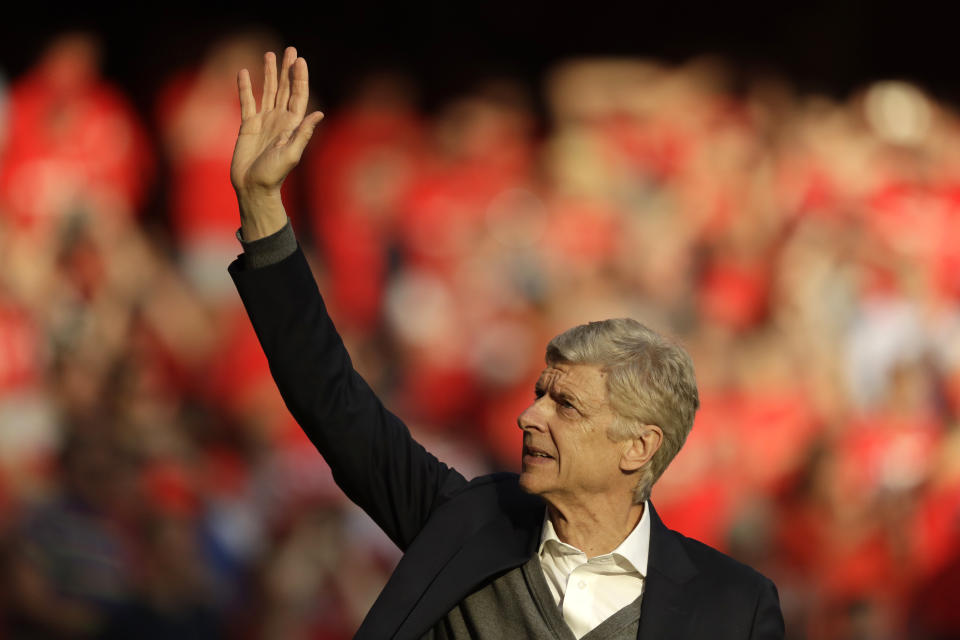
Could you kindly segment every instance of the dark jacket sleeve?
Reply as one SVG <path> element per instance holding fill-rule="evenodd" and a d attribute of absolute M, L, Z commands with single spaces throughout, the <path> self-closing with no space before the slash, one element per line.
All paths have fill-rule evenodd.
<path fill-rule="evenodd" d="M 467 484 L 462 475 L 442 463 L 413 440 L 404 424 L 385 408 L 356 370 L 327 312 L 303 252 L 299 249 L 275 264 L 247 270 L 241 260 L 235 261 L 229 268 L 270 366 L 270 370 L 289 410 L 332 469 L 334 478 L 350 499 L 363 508 L 400 548 L 405 550 L 420 531 L 430 514 L 450 495 Z"/>

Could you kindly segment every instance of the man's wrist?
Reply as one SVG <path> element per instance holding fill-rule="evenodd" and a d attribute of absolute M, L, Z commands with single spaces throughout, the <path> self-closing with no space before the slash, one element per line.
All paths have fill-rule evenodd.
<path fill-rule="evenodd" d="M 279 190 L 275 191 L 237 191 L 241 222 L 241 232 L 245 242 L 252 242 L 271 235 L 282 229 L 287 222 L 287 216 L 284 208 Z"/>
<path fill-rule="evenodd" d="M 279 262 L 286 258 L 297 250 L 298 244 L 291 225 L 288 219 L 282 228 L 275 233 L 254 241 L 247 241 L 238 233 L 238 237 L 243 247 L 244 252 L 242 258 L 244 264 L 247 269 L 255 269 L 274 264 Z"/>

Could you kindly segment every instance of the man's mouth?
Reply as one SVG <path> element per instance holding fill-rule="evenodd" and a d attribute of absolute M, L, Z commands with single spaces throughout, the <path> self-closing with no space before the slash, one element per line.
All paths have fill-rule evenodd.
<path fill-rule="evenodd" d="M 523 448 L 523 455 L 524 459 L 533 458 L 537 460 L 550 460 L 554 459 L 553 456 L 544 451 L 532 446 L 525 445 Z"/>

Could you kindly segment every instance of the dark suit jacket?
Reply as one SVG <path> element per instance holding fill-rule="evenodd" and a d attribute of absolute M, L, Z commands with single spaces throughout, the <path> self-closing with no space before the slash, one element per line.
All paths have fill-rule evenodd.
<path fill-rule="evenodd" d="M 467 595 L 528 560 L 537 548 L 545 507 L 542 499 L 520 491 L 516 474 L 494 474 L 469 481 L 429 453 L 411 437 L 403 422 L 388 412 L 356 371 L 327 313 L 304 255 L 299 250 L 279 263 L 247 271 L 238 260 L 229 268 L 288 408 L 331 467 L 335 480 L 350 498 L 365 510 L 404 552 L 403 557 L 355 636 L 363 639 L 419 638 Z M 652 509 L 649 561 L 638 638 L 645 640 L 676 638 L 782 638 L 784 627 L 773 583 L 753 570 L 700 543 L 667 529 Z"/>

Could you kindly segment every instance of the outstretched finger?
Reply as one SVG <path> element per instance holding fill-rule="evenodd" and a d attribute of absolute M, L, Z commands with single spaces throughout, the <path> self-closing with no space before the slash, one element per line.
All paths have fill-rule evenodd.
<path fill-rule="evenodd" d="M 284 53 L 282 61 L 278 85 L 278 89 L 276 101 L 276 107 L 282 109 L 287 107 L 290 94 L 290 69 L 297 57 L 297 53 L 295 47 L 287 47 Z"/>
<path fill-rule="evenodd" d="M 241 109 L 241 119 L 245 120 L 256 113 L 256 104 L 252 89 L 252 85 L 249 73 L 247 69 L 242 69 L 238 74 L 237 82 Z"/>
<path fill-rule="evenodd" d="M 289 100 L 288 110 L 303 119 L 307 107 L 309 95 L 309 89 L 308 70 L 306 61 L 302 58 L 297 58 L 292 68 L 292 89 L 291 96 Z"/>
<path fill-rule="evenodd" d="M 271 110 L 275 107 L 275 103 L 277 88 L 277 79 L 276 58 L 274 52 L 267 52 L 264 57 L 264 84 L 263 93 L 261 101 L 261 111 Z"/>
<path fill-rule="evenodd" d="M 304 118 L 298 127 L 294 132 L 287 147 L 291 162 L 298 162 L 317 125 L 323 119 L 324 115 L 321 111 L 315 111 Z"/>

